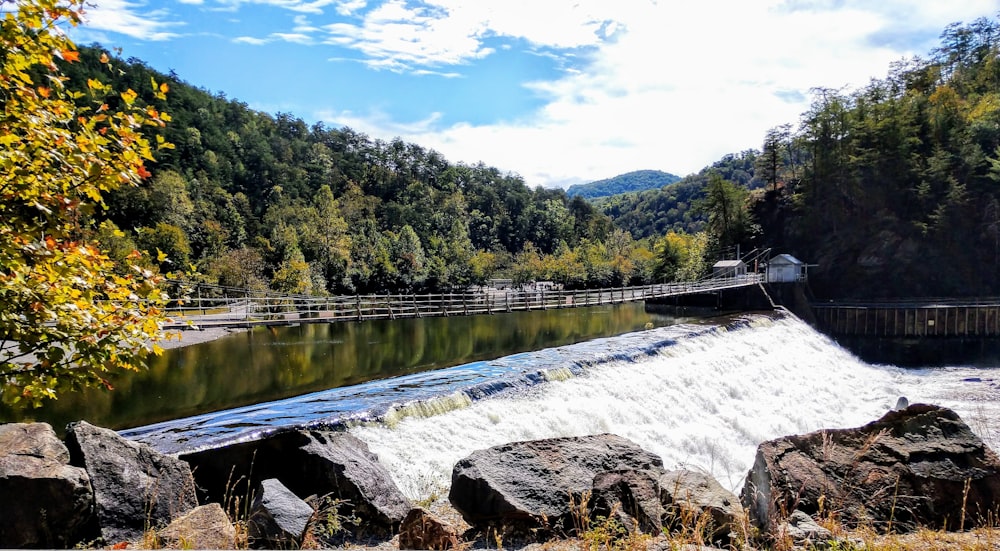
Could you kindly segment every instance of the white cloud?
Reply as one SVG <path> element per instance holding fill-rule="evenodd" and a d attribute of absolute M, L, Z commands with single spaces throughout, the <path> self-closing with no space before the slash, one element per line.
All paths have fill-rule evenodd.
<path fill-rule="evenodd" d="M 494 50 L 485 46 L 484 41 L 489 37 L 503 37 L 521 39 L 540 47 L 565 49 L 596 45 L 616 34 L 622 27 L 614 18 L 618 6 L 598 0 L 538 2 L 534 0 L 482 0 L 475 2 L 460 0 L 430 0 L 417 4 L 403 0 L 389 0 L 366 12 L 359 23 L 338 22 L 324 27 L 329 34 L 327 43 L 356 50 L 364 54 L 370 68 L 405 72 L 421 68 L 464 64 L 490 55 Z"/>
<path fill-rule="evenodd" d="M 489 55 L 492 51 L 482 45 L 479 35 L 484 29 L 483 24 L 470 25 L 433 6 L 410 7 L 404 0 L 390 0 L 366 13 L 362 22 L 357 25 L 343 22 L 326 25 L 325 29 L 328 34 L 326 43 L 357 50 L 365 56 L 367 65 L 372 68 L 403 72 L 430 67 L 460 64 Z"/>
<path fill-rule="evenodd" d="M 313 38 L 305 34 L 297 33 L 273 33 L 271 36 L 276 39 L 288 42 L 304 45 L 309 45 L 314 44 Z"/>
<path fill-rule="evenodd" d="M 233 42 L 238 43 L 242 43 L 252 45 L 262 45 L 266 44 L 271 41 L 267 39 L 258 38 L 247 36 L 242 36 L 233 39 Z"/>
<path fill-rule="evenodd" d="M 160 10 L 143 11 L 143 4 L 131 2 L 124 0 L 102 0 L 99 4 L 90 6 L 85 11 L 84 20 L 88 29 L 92 31 L 104 31 L 117 33 L 144 40 L 157 41 L 168 40 L 180 36 L 176 33 L 167 30 L 182 25 L 180 22 L 168 20 L 168 14 Z"/>
<path fill-rule="evenodd" d="M 599 0 L 479 0 L 430 0 L 437 9 L 416 10 L 393 0 L 368 13 L 362 25 L 328 25 L 334 43 L 363 51 L 372 67 L 403 71 L 424 65 L 435 66 L 463 63 L 484 55 L 484 36 L 518 37 L 543 48 L 595 47 L 570 71 L 555 79 L 525 84 L 547 99 L 544 107 L 517 120 L 484 125 L 456 124 L 442 129 L 436 117 L 405 126 L 380 114 L 328 113 L 326 120 L 382 137 L 398 136 L 438 150 L 453 160 L 486 163 L 521 173 L 529 184 L 566 184 L 608 177 L 631 170 L 653 168 L 684 174 L 697 171 L 727 153 L 759 147 L 767 128 L 788 122 L 795 123 L 808 106 L 809 90 L 814 87 L 857 87 L 885 75 L 891 62 L 925 52 L 927 45 L 872 40 L 878 35 L 936 35 L 950 22 L 994 14 L 998 2 L 980 0 L 929 2 L 918 0 L 718 1 L 700 2 L 625 0 L 612 3 Z"/>
<path fill-rule="evenodd" d="M 337 3 L 336 11 L 341 15 L 346 16 L 352 15 L 355 12 L 368 6 L 366 0 L 343 0 Z"/>
<path fill-rule="evenodd" d="M 320 15 L 324 13 L 324 8 L 332 4 L 336 3 L 336 0 L 314 0 L 309 2 L 305 2 L 301 0 L 217 0 L 218 5 L 210 9 L 217 11 L 237 11 L 244 5 L 261 5 L 275 7 L 299 13 L 306 13 L 316 15 Z"/>

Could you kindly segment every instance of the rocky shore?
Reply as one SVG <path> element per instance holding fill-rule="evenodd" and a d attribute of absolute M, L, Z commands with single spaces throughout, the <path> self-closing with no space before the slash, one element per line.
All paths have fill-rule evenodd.
<path fill-rule="evenodd" d="M 1000 460 L 952 410 L 920 403 L 892 412 L 865 426 L 784 437 L 760 444 L 740 497 L 732 494 L 704 472 L 666 469 L 660 457 L 613 433 L 512 443 L 474 452 L 455 464 L 447 502 L 411 504 L 363 442 L 344 432 L 288 431 L 261 440 L 171 457 L 84 422 L 71 424 L 61 442 L 50 426 L 41 423 L 0 425 L 0 548 L 70 548 L 76 546 L 123 548 L 321 548 L 364 545 L 384 549 L 517 548 L 526 546 L 559 549 L 568 541 L 584 542 L 587 548 L 676 548 L 680 542 L 698 548 L 849 548 L 854 545 L 841 529 L 897 534 L 930 529 L 950 535 L 978 527 L 995 527 L 1000 505 Z"/>

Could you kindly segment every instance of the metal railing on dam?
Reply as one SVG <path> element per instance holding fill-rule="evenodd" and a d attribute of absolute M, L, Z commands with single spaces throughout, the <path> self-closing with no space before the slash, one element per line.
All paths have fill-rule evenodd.
<path fill-rule="evenodd" d="M 616 304 L 692 294 L 700 294 L 759 284 L 763 281 L 763 274 L 752 273 L 733 277 L 708 278 L 701 281 L 629 287 L 581 290 L 533 289 L 501 289 L 483 288 L 456 293 L 331 296 L 285 295 L 206 285 L 194 285 L 186 293 L 187 297 L 167 309 L 172 320 L 167 327 L 203 326 L 246 327 L 258 325 L 286 325 L 296 323 L 321 323 L 440 316 L 477 315 L 519 311 L 542 310 Z"/>

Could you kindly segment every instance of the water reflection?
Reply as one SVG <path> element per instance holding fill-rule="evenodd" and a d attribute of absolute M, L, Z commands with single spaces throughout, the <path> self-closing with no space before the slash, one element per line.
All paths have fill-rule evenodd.
<path fill-rule="evenodd" d="M 659 327 L 682 321 L 664 314 L 645 313 L 642 302 L 612 306 L 474 316 L 300 325 L 296 327 L 260 328 L 214 341 L 166 351 L 144 371 L 115 377 L 113 392 L 91 391 L 64 396 L 39 410 L 17 413 L 0 408 L 3 420 L 46 420 L 59 430 L 68 422 L 83 419 L 98 425 L 119 429 L 288 397 L 393 376 L 419 372 L 640 330 L 648 324 Z"/>

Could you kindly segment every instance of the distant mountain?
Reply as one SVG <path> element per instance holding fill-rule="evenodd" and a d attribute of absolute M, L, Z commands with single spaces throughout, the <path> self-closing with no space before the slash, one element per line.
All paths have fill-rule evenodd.
<path fill-rule="evenodd" d="M 605 197 L 624 193 L 654 189 L 658 189 L 681 180 L 680 176 L 656 170 L 640 170 L 616 176 L 611 178 L 584 184 L 573 185 L 565 192 L 571 197 L 578 195 L 585 198 L 592 198 Z"/>

